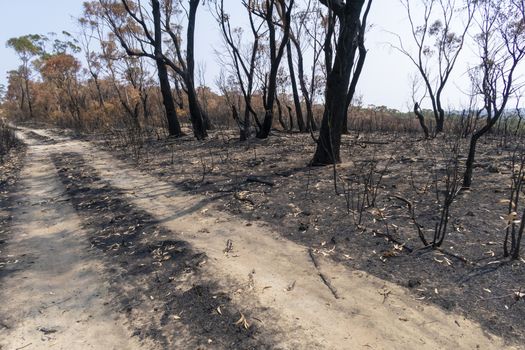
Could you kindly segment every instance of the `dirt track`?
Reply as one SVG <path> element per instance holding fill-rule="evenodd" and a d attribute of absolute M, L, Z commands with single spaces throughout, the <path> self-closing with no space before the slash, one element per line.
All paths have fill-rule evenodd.
<path fill-rule="evenodd" d="M 49 349 L 139 349 L 139 343 L 131 338 L 116 314 L 112 313 L 105 304 L 108 299 L 105 283 L 99 276 L 102 270 L 100 261 L 91 253 L 79 220 L 73 208 L 65 199 L 63 189 L 56 175 L 56 171 L 49 157 L 49 150 L 43 146 L 30 144 L 28 155 L 15 198 L 17 204 L 13 219 L 12 236 L 8 244 L 7 253 L 10 257 L 9 273 L 0 290 L 1 299 L 0 316 L 3 326 L 0 330 L 0 349 Z"/>
<path fill-rule="evenodd" d="M 14 214 L 11 238 L 8 242 L 8 253 L 20 261 L 9 268 L 13 271 L 2 281 L 1 296 L 10 303 L 0 305 L 0 320 L 6 327 L 0 328 L 0 349 L 17 349 L 24 346 L 28 349 L 55 347 L 67 349 L 154 348 L 156 337 L 143 337 L 140 344 L 131 329 L 143 326 L 147 321 L 138 322 L 136 314 L 121 315 L 111 301 L 119 298 L 108 287 L 115 277 L 108 273 L 108 261 L 96 250 L 92 249 L 86 236 L 85 218 L 77 205 L 72 204 L 62 183 L 70 175 L 66 172 L 61 182 L 57 172 L 66 168 L 51 161 L 72 153 L 69 169 L 75 167 L 75 159 L 81 159 L 128 203 L 152 216 L 166 231 L 170 239 L 189 243 L 192 249 L 206 254 L 207 260 L 199 269 L 198 278 L 230 296 L 232 309 L 247 310 L 246 319 L 250 327 L 256 327 L 258 341 L 252 346 L 257 348 L 396 349 L 500 349 L 505 347 L 501 339 L 484 333 L 479 325 L 458 315 L 447 313 L 436 307 L 422 304 L 402 288 L 359 271 L 352 271 L 323 258 L 322 250 L 309 253 L 307 247 L 285 240 L 261 222 L 247 222 L 215 209 L 204 197 L 186 195 L 169 184 L 135 170 L 85 142 L 71 140 L 42 131 L 23 130 L 23 134 L 29 144 L 28 155 L 15 198 L 20 202 Z M 187 322 L 181 330 L 177 346 L 202 335 Z M 202 348 L 227 348 L 214 342 L 212 337 L 207 337 L 195 342 Z M 242 323 L 238 332 L 243 333 Z"/>

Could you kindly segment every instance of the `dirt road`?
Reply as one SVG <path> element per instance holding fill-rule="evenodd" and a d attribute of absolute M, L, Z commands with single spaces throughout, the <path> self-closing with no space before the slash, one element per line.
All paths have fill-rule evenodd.
<path fill-rule="evenodd" d="M 0 349 L 140 349 L 140 344 L 131 338 L 121 320 L 107 306 L 108 294 L 104 281 L 99 277 L 102 269 L 100 261 L 92 253 L 74 209 L 64 196 L 64 190 L 56 175 L 56 171 L 51 161 L 48 148 L 26 139 L 29 144 L 28 154 L 15 197 L 16 205 L 7 253 L 11 262 L 7 267 L 7 277 L 1 281 L 0 294 Z"/>
<path fill-rule="evenodd" d="M 86 142 L 76 141 L 39 130 L 34 135 L 27 129 L 20 133 L 29 144 L 28 156 L 16 197 L 20 203 L 14 215 L 13 235 L 8 244 L 10 254 L 20 259 L 12 274 L 2 281 L 1 298 L 10 302 L 0 305 L 0 319 L 5 325 L 0 331 L 0 348 L 17 349 L 27 345 L 27 349 L 54 347 L 68 349 L 134 349 L 140 346 L 136 337 L 132 337 L 126 322 L 134 323 L 133 315 L 123 316 L 107 303 L 117 296 L 108 296 L 107 284 L 112 275 L 101 272 L 107 262 L 90 248 L 82 228 L 79 207 L 71 204 L 67 189 L 59 180 L 56 167 L 51 160 L 67 153 L 71 159 L 82 159 L 109 186 L 116 189 L 124 201 L 146 212 L 169 232 L 169 239 L 187 242 L 194 249 L 206 254 L 207 260 L 200 268 L 199 278 L 207 280 L 229 296 L 232 305 L 239 310 L 254 310 L 246 320 L 247 325 L 257 327 L 259 348 L 392 349 L 486 349 L 518 348 L 505 345 L 502 339 L 485 333 L 479 325 L 459 315 L 448 313 L 434 306 L 422 304 L 403 288 L 358 271 L 353 271 L 324 258 L 322 249 L 311 251 L 306 247 L 283 239 L 261 222 L 245 222 L 226 213 L 217 211 L 204 197 L 192 196 L 178 190 L 172 185 L 135 170 Z M 187 323 L 177 345 L 182 346 L 195 330 Z M 202 348 L 221 348 L 209 338 L 200 342 Z M 156 347 L 144 337 L 141 344 L 146 349 Z M 222 314 L 219 307 L 209 311 Z M 73 160 L 68 168 L 75 168 Z M 165 342 L 162 347 L 172 348 Z"/>

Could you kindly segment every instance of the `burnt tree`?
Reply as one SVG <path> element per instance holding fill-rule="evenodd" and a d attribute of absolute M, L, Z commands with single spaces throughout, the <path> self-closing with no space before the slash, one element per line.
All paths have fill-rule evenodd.
<path fill-rule="evenodd" d="M 419 0 L 423 7 L 423 18 L 421 24 L 416 24 L 414 17 L 413 0 L 401 0 L 406 9 L 410 26 L 413 41 L 416 47 L 415 54 L 406 48 L 400 36 L 395 34 L 398 40 L 398 45 L 391 45 L 407 57 L 417 70 L 425 85 L 427 95 L 430 100 L 435 122 L 434 135 L 444 131 L 445 115 L 445 109 L 442 102 L 442 96 L 464 45 L 468 30 L 473 19 L 477 2 L 467 1 L 463 4 L 458 4 L 454 1 L 446 0 Z M 454 28 L 459 28 L 459 33 L 454 32 Z M 463 22 L 459 21 L 464 18 Z"/>
<path fill-rule="evenodd" d="M 189 0 L 187 14 L 186 49 L 184 54 L 182 47 L 182 43 L 180 29 L 182 25 L 176 26 L 174 29 L 171 25 L 174 11 L 181 5 L 172 0 L 163 2 L 164 8 L 164 29 L 171 39 L 174 47 L 175 60 L 166 55 L 162 56 L 167 65 L 175 71 L 182 79 L 188 99 L 188 106 L 194 134 L 197 139 L 201 140 L 207 137 L 207 130 L 211 129 L 211 122 L 201 106 L 195 85 L 195 60 L 194 56 L 195 36 L 195 31 L 197 11 L 201 1 L 199 0 Z"/>
<path fill-rule="evenodd" d="M 525 56 L 525 27 L 523 23 L 525 16 L 525 0 L 519 0 L 496 2 L 489 0 L 480 1 L 478 27 L 479 32 L 475 37 L 481 63 L 470 72 L 473 85 L 482 101 L 481 114 L 485 116 L 485 123 L 473 132 L 470 140 L 470 144 L 463 181 L 463 187 L 468 188 L 472 185 L 472 180 L 477 144 L 480 138 L 491 130 L 505 112 L 509 100 L 516 91 L 516 70 Z"/>
<path fill-rule="evenodd" d="M 325 165 L 340 162 L 340 149 L 343 121 L 347 113 L 346 102 L 348 97 L 350 80 L 354 66 L 357 47 L 356 40 L 362 27 L 361 15 L 366 0 L 349 0 L 345 2 L 339 1 L 319 0 L 334 13 L 339 24 L 339 30 L 334 60 L 328 72 L 325 101 L 325 107 L 316 150 L 311 165 Z M 368 0 L 366 16 L 373 0 Z"/>
<path fill-rule="evenodd" d="M 265 20 L 268 32 L 268 41 L 270 64 L 270 70 L 267 79 L 266 90 L 263 103 L 265 111 L 264 119 L 262 124 L 256 135 L 257 138 L 265 139 L 269 136 L 273 123 L 275 101 L 277 90 L 277 76 L 280 64 L 288 42 L 290 34 L 291 13 L 294 4 L 294 0 L 267 0 L 259 9 L 253 8 L 252 11 Z M 278 38 L 278 28 L 280 28 L 282 35 L 279 43 Z"/>
<path fill-rule="evenodd" d="M 160 4 L 158 0 L 151 0 L 151 18 L 153 22 L 153 31 L 148 25 L 146 16 L 142 7 L 126 0 L 122 0 L 121 3 L 125 12 L 119 7 L 117 2 L 108 0 L 98 0 L 102 6 L 104 17 L 123 48 L 129 56 L 142 57 L 147 57 L 153 60 L 156 65 L 162 98 L 167 120 L 169 135 L 178 137 L 183 135 L 172 94 L 168 73 L 163 53 L 163 46 L 161 20 Z M 130 36 L 140 43 L 139 48 L 133 47 L 130 43 Z M 144 44 L 148 45 L 153 51 L 147 50 Z"/>

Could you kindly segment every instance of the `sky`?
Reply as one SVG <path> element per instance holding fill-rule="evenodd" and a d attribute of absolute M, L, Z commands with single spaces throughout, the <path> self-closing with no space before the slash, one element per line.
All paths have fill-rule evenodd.
<path fill-rule="evenodd" d="M 393 32 L 405 37 L 410 33 L 405 10 L 398 0 L 375 0 L 368 20 L 372 26 L 366 37 L 368 51 L 367 60 L 358 87 L 358 94 L 362 96 L 364 105 L 372 104 L 378 106 L 383 105 L 405 111 L 410 108 L 411 102 L 410 76 L 414 74 L 415 70 L 406 57 L 391 48 L 388 44 L 396 39 L 388 32 Z M 83 0 L 0 0 L 0 84 L 6 84 L 6 72 L 15 68 L 20 64 L 12 48 L 6 48 L 5 43 L 9 38 L 29 34 L 45 34 L 51 32 L 59 33 L 65 30 L 72 33 L 78 31 L 75 18 L 81 15 Z M 205 6 L 199 11 L 196 33 L 196 60 L 206 67 L 206 83 L 212 85 L 221 69 L 217 61 L 216 51 L 221 49 L 221 40 L 218 26 Z M 464 63 L 456 69 L 455 84 L 451 84 L 444 99 L 451 108 L 459 108 L 468 84 L 465 72 L 468 64 Z M 225 0 L 230 9 L 232 21 L 240 23 L 246 18 L 244 12 L 240 12 L 240 0 Z M 463 63 L 471 57 L 472 49 L 466 47 Z"/>

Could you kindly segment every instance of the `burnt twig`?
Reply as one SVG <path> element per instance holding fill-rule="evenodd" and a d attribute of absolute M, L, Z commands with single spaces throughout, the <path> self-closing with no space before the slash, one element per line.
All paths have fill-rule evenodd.
<path fill-rule="evenodd" d="M 331 292 L 336 300 L 340 298 L 336 289 L 331 283 L 330 281 L 320 270 L 319 264 L 313 252 L 312 248 L 309 248 L 308 252 L 311 259 L 314 265 L 318 272 L 318 274 L 323 282 Z"/>

